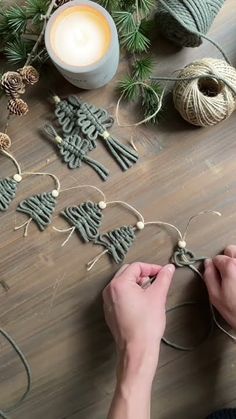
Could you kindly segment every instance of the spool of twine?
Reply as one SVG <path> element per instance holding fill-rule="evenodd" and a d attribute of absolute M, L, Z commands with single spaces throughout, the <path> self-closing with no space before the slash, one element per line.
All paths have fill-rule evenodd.
<path fill-rule="evenodd" d="M 215 125 L 229 117 L 235 109 L 236 105 L 236 70 L 223 60 L 210 58 L 204 58 L 204 59 L 193 62 L 185 67 L 179 74 L 173 90 L 173 99 L 176 108 L 184 119 L 190 123 L 197 126 L 210 126 Z"/>
<path fill-rule="evenodd" d="M 224 3 L 224 0 L 158 0 L 157 18 L 159 27 L 164 36 L 173 42 L 181 46 L 192 47 L 198 47 L 202 42 L 202 38 L 208 39 L 205 35 L 207 34 L 216 16 Z"/>

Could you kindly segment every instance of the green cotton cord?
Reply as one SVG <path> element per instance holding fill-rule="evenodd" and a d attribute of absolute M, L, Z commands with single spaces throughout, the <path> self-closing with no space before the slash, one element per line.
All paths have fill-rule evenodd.
<path fill-rule="evenodd" d="M 181 11 L 179 7 L 181 2 L 177 1 L 173 1 L 172 8 L 168 5 L 166 0 L 157 0 L 167 12 L 186 30 L 192 34 L 205 39 L 214 45 L 220 52 L 226 61 L 230 64 L 230 61 L 227 56 L 219 45 L 205 34 L 195 29 L 191 25 L 192 22 L 189 19 L 189 24 L 184 23 L 184 18 L 186 18 L 186 14 L 184 12 L 184 6 L 186 11 L 190 12 L 191 20 L 194 22 L 195 26 L 200 26 L 200 21 L 198 21 L 199 18 L 195 8 L 195 3 L 189 1 L 183 2 Z M 197 6 L 197 10 L 202 12 L 202 17 L 207 16 L 212 23 L 214 16 L 208 16 L 209 12 L 207 5 L 205 0 Z M 221 7 L 225 0 L 220 0 L 217 10 Z M 162 15 L 162 20 L 164 19 Z M 204 28 L 207 30 L 207 27 Z"/>
<path fill-rule="evenodd" d="M 171 82 L 184 81 L 190 81 L 200 79 L 210 79 L 215 78 L 214 79 L 224 83 L 232 92 L 236 97 L 236 90 L 235 88 L 230 82 L 223 78 L 212 73 L 213 74 L 206 74 L 198 76 L 184 77 L 170 77 L 160 76 L 151 77 L 150 80 L 163 81 Z"/>
<path fill-rule="evenodd" d="M 27 386 L 25 391 L 21 398 L 11 407 L 7 409 L 3 410 L 0 410 L 0 416 L 4 419 L 8 419 L 8 413 L 10 413 L 16 410 L 24 401 L 30 392 L 31 391 L 32 379 L 31 369 L 29 364 L 24 354 L 17 344 L 6 331 L 1 328 L 0 329 L 0 334 L 7 340 L 14 350 L 19 357 L 24 367 L 26 373 L 27 379 Z"/>
<path fill-rule="evenodd" d="M 190 346 L 186 346 L 175 343 L 165 337 L 162 338 L 162 342 L 171 347 L 175 349 L 187 352 L 188 351 L 192 351 L 194 350 L 203 343 L 207 340 L 212 333 L 214 325 L 214 322 L 212 316 L 211 319 L 207 332 L 200 341 L 196 345 Z M 185 307 L 203 305 L 203 303 L 199 301 L 187 301 L 182 303 L 181 303 L 174 306 L 166 310 L 166 314 L 182 308 Z"/>
<path fill-rule="evenodd" d="M 69 100 L 61 100 L 56 106 L 55 112 L 55 116 L 57 117 L 59 125 L 61 126 L 64 133 L 68 135 L 71 134 L 76 127 L 76 120 L 77 118 L 76 111 L 72 105 L 67 101 Z"/>

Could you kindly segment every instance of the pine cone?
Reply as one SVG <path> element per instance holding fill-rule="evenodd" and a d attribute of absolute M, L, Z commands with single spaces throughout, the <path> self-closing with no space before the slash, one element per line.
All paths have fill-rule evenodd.
<path fill-rule="evenodd" d="M 10 148 L 11 144 L 11 140 L 9 136 L 7 134 L 0 132 L 0 150 L 5 150 L 9 148 Z"/>
<path fill-rule="evenodd" d="M 22 95 L 25 91 L 25 86 L 23 80 L 21 76 L 18 72 L 11 71 L 7 71 L 9 72 L 4 73 L 1 80 L 1 84 L 7 96 L 9 96 L 13 98 L 18 98 L 21 93 Z"/>
<path fill-rule="evenodd" d="M 27 115 L 25 114 L 29 111 L 27 103 L 25 102 L 21 99 L 15 98 L 17 99 L 10 99 L 8 103 L 8 109 L 11 115 L 15 115 L 22 116 Z"/>
<path fill-rule="evenodd" d="M 26 66 L 18 70 L 18 72 L 22 78 L 25 83 L 33 85 L 39 81 L 39 74 L 37 70 L 32 66 Z"/>

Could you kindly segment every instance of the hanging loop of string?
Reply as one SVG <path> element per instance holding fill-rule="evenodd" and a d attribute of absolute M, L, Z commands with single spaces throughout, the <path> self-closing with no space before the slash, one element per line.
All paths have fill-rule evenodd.
<path fill-rule="evenodd" d="M 1 150 L 2 155 L 3 154 L 11 160 L 12 160 L 12 161 L 15 165 L 17 169 L 18 173 L 21 177 L 22 173 L 22 171 L 20 166 L 19 164 L 12 154 L 11 154 L 5 150 Z"/>
<path fill-rule="evenodd" d="M 129 124 L 121 123 L 120 120 L 119 114 L 120 108 L 120 104 L 123 98 L 124 98 L 125 92 L 122 93 L 117 102 L 115 113 L 117 123 L 119 127 L 136 127 L 143 124 L 148 122 L 154 118 L 159 112 L 162 106 L 163 99 L 164 95 L 164 88 L 160 96 L 150 85 L 149 85 L 143 82 L 135 82 L 134 85 L 138 85 L 150 90 L 156 98 L 158 104 L 156 109 L 155 112 L 144 119 L 140 121 L 133 124 Z"/>

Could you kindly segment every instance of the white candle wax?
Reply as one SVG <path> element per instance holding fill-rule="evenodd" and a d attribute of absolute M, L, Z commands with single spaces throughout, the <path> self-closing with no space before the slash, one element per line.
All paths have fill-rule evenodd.
<path fill-rule="evenodd" d="M 45 31 L 45 44 L 50 57 L 58 69 L 68 81 L 77 86 L 87 89 L 100 87 L 108 83 L 114 76 L 117 70 L 119 61 L 119 45 L 118 36 L 115 24 L 112 18 L 106 10 L 98 4 L 88 0 L 72 0 L 56 10 L 50 18 Z"/>
<path fill-rule="evenodd" d="M 75 66 L 88 66 L 100 60 L 105 54 L 109 48 L 111 37 L 111 32 L 108 23 L 105 18 L 90 6 L 78 6 L 73 8 L 67 9 L 58 17 L 53 26 L 51 34 L 51 42 L 55 52 L 61 60 L 67 64 Z"/>

